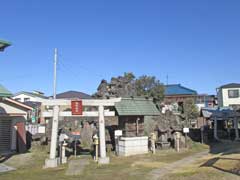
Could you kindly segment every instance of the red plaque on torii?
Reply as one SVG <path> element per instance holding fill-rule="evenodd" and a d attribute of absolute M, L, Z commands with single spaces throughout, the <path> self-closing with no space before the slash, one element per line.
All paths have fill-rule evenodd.
<path fill-rule="evenodd" d="M 83 111 L 82 100 L 72 100 L 71 103 L 72 115 L 82 115 L 83 113 Z"/>

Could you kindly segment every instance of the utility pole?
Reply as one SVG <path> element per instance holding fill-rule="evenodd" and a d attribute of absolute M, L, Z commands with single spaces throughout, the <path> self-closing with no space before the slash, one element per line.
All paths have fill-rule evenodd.
<path fill-rule="evenodd" d="M 53 99 L 56 99 L 56 90 L 57 76 L 57 48 L 55 48 L 54 51 L 54 74 L 53 89 Z"/>
<path fill-rule="evenodd" d="M 60 106 L 56 105 L 53 107 L 53 111 L 52 128 L 51 137 L 50 152 L 49 159 L 47 159 L 45 160 L 45 164 L 44 168 L 52 168 L 57 167 L 59 163 L 59 159 L 57 157 L 56 159 L 57 152 L 56 154 L 57 142 L 58 127 L 59 115 L 59 107 Z M 53 98 L 55 101 L 56 97 L 56 92 L 57 74 L 57 48 L 55 48 L 54 53 L 54 71 L 53 88 Z"/>

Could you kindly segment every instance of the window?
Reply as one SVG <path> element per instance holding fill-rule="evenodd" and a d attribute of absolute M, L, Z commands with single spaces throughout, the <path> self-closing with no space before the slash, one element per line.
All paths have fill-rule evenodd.
<path fill-rule="evenodd" d="M 230 104 L 229 106 L 233 108 L 233 109 L 238 111 L 239 109 L 240 111 L 240 105 L 234 104 Z"/>
<path fill-rule="evenodd" d="M 30 98 L 24 98 L 24 102 L 30 101 Z"/>
<path fill-rule="evenodd" d="M 21 101 L 21 98 L 15 98 L 16 101 Z"/>
<path fill-rule="evenodd" d="M 231 98 L 239 98 L 239 90 L 228 90 L 228 97 Z"/>

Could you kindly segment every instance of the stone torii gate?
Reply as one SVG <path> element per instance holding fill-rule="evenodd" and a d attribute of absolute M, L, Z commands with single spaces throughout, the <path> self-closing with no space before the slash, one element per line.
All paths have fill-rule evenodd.
<path fill-rule="evenodd" d="M 58 99 L 46 100 L 42 102 L 42 106 L 53 106 L 53 111 L 46 111 L 42 112 L 42 116 L 45 117 L 53 117 L 52 126 L 51 142 L 50 147 L 50 154 L 49 159 L 46 159 L 44 168 L 50 168 L 57 167 L 59 161 L 57 157 L 56 158 L 57 138 L 58 128 L 59 116 L 64 116 L 64 117 L 68 116 L 81 117 L 99 117 L 99 128 L 100 150 L 100 157 L 98 163 L 103 164 L 108 164 L 109 162 L 109 157 L 106 156 L 106 152 L 105 131 L 105 121 L 104 116 L 115 116 L 115 112 L 114 111 L 104 110 L 104 106 L 105 107 L 115 106 L 115 103 L 121 101 L 121 98 L 113 98 L 115 99 L 97 100 L 81 100 L 82 102 L 82 106 L 91 106 L 98 107 L 98 111 L 84 111 L 83 110 L 82 115 L 72 115 L 71 111 L 67 111 L 61 112 L 60 110 L 60 106 L 71 106 L 71 100 L 62 100 Z"/>

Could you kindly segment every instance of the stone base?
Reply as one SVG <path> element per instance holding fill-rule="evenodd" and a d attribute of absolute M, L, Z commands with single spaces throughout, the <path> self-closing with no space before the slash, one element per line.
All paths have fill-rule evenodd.
<path fill-rule="evenodd" d="M 148 152 L 148 137 L 144 136 L 142 137 L 121 137 L 116 148 L 118 152 L 116 153 L 120 156 L 127 156 L 143 154 L 147 154 Z"/>
<path fill-rule="evenodd" d="M 57 167 L 60 163 L 59 162 L 59 158 L 54 158 L 56 159 L 47 159 L 45 160 L 45 164 L 43 168 L 45 169 L 48 168 L 53 168 Z"/>
<path fill-rule="evenodd" d="M 63 164 L 66 164 L 67 162 L 67 157 L 63 157 L 61 160 L 62 165 Z"/>
<path fill-rule="evenodd" d="M 110 162 L 110 158 L 108 157 L 103 158 L 99 157 L 98 164 L 109 164 Z"/>

